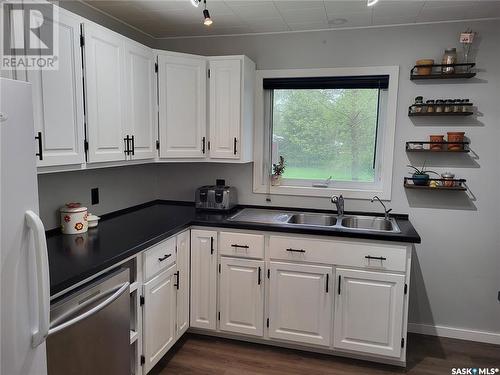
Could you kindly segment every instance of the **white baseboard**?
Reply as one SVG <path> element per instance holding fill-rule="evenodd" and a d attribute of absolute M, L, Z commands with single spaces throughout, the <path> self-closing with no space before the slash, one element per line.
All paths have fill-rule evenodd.
<path fill-rule="evenodd" d="M 480 331 L 457 328 L 441 326 L 436 326 L 424 324 L 410 323 L 408 325 L 408 331 L 414 333 L 459 339 L 500 345 L 500 333 L 489 332 L 485 331 Z"/>

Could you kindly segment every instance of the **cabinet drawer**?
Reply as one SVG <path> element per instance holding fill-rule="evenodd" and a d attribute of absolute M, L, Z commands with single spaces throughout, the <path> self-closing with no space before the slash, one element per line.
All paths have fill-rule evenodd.
<path fill-rule="evenodd" d="M 375 269 L 406 272 L 406 246 L 402 245 L 384 243 L 380 243 L 372 241 L 367 242 L 350 240 L 321 240 L 314 238 L 300 237 L 270 236 L 270 255 L 271 259 L 294 261 L 300 261 L 357 267 Z"/>
<path fill-rule="evenodd" d="M 175 263 L 176 259 L 176 255 L 175 251 L 176 245 L 176 239 L 177 238 L 173 237 L 156 245 L 145 251 L 144 256 L 144 276 L 146 280 L 150 279 L 151 277 L 155 275 L 159 272 L 165 269 L 169 266 Z"/>
<path fill-rule="evenodd" d="M 239 256 L 243 257 L 258 258 L 264 258 L 264 236 L 262 235 L 249 234 L 245 233 L 225 232 L 220 232 L 219 247 L 219 251 L 221 255 Z"/>

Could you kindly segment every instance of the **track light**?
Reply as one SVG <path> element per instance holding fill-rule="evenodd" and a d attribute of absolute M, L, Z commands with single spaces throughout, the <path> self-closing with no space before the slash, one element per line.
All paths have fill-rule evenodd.
<path fill-rule="evenodd" d="M 367 0 L 367 6 L 369 7 L 375 5 L 377 3 L 378 3 L 379 0 Z"/>
<path fill-rule="evenodd" d="M 207 8 L 206 1 L 207 0 L 204 0 L 204 8 L 203 12 L 204 20 L 204 25 L 208 26 L 212 25 L 213 22 L 210 16 L 210 14 Z"/>
<path fill-rule="evenodd" d="M 201 1 L 202 0 L 190 0 L 192 5 L 197 8 L 199 5 Z"/>

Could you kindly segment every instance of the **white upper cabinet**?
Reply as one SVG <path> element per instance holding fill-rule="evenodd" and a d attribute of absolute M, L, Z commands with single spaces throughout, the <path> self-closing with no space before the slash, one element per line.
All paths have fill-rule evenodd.
<path fill-rule="evenodd" d="M 124 106 L 124 66 L 125 62 L 124 53 L 124 38 L 109 30 L 90 23 L 85 23 L 84 27 L 85 43 L 84 53 L 85 57 L 85 73 L 87 113 L 88 162 L 101 162 L 126 160 L 124 136 L 126 124 Z"/>
<path fill-rule="evenodd" d="M 264 281 L 265 265 L 264 261 L 260 261 L 244 259 L 221 257 L 220 280 L 219 288 L 220 308 L 220 329 L 224 331 L 251 335 L 256 336 L 263 336 L 264 304 Z"/>
<path fill-rule="evenodd" d="M 399 358 L 401 354 L 403 322 L 404 289 L 405 279 L 404 275 L 350 269 L 337 268 L 336 272 L 337 276 L 336 287 L 337 298 L 335 306 L 334 335 L 334 349 L 341 349 L 377 355 Z"/>
<path fill-rule="evenodd" d="M 156 78 L 154 70 L 155 64 L 155 56 L 152 49 L 128 40 L 124 43 L 125 49 L 125 71 L 126 123 L 127 127 L 125 132 L 129 139 L 130 150 L 129 156 L 131 160 L 155 158 L 156 153 L 156 149 L 155 145 L 157 137 L 156 92 Z"/>
<path fill-rule="evenodd" d="M 82 75 L 82 61 L 80 47 L 80 18 L 60 9 L 56 26 L 59 34 L 58 69 L 52 70 L 27 70 L 27 80 L 32 83 L 35 129 L 39 144 L 37 151 L 41 154 L 36 162 L 39 167 L 85 163 L 84 142 L 84 121 Z M 44 22 L 55 22 L 44 18 Z"/>
<path fill-rule="evenodd" d="M 159 104 L 159 122 L 160 158 L 205 158 L 207 151 L 206 126 L 206 83 L 207 79 L 206 58 L 198 56 L 172 53 L 158 53 Z"/>
<path fill-rule="evenodd" d="M 269 314 L 269 337 L 293 341 L 301 343 L 325 346 L 330 346 L 333 315 L 333 292 L 331 287 L 332 281 L 332 267 L 274 262 L 270 262 Z"/>
<path fill-rule="evenodd" d="M 255 64 L 245 56 L 209 57 L 209 129 L 210 159 L 232 159 L 244 162 L 252 161 L 253 121 L 253 112 L 255 69 Z"/>

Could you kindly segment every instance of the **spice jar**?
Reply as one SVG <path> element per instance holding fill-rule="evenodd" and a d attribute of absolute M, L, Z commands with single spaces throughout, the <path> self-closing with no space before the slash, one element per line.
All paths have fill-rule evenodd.
<path fill-rule="evenodd" d="M 455 179 L 455 174 L 454 174 L 450 172 L 446 172 L 441 174 L 441 178 L 445 181 L 442 181 L 442 185 L 445 187 L 453 187 L 455 184 L 454 177 Z"/>
<path fill-rule="evenodd" d="M 435 111 L 437 113 L 439 113 L 443 112 L 444 102 L 443 100 L 439 99 L 440 100 L 436 100 L 436 104 Z"/>
<path fill-rule="evenodd" d="M 442 60 L 442 64 L 445 65 L 456 64 L 457 62 L 457 55 L 456 48 L 447 48 L 443 56 Z M 453 66 L 443 66 L 442 69 L 442 73 L 447 74 L 451 74 L 455 73 L 455 67 Z"/>
<path fill-rule="evenodd" d="M 426 101 L 427 107 L 427 113 L 433 113 L 435 110 L 435 100 L 428 100 Z"/>
<path fill-rule="evenodd" d="M 445 102 L 444 108 L 444 112 L 447 113 L 449 113 L 453 111 L 453 104 L 454 104 L 452 99 L 447 99 Z"/>
<path fill-rule="evenodd" d="M 469 99 L 463 99 L 462 102 L 462 112 L 467 112 L 471 111 L 472 107 L 469 102 Z"/>
<path fill-rule="evenodd" d="M 465 132 L 448 132 L 447 134 L 448 146 L 448 150 L 451 151 L 462 151 L 464 148 L 463 141 L 464 143 L 464 136 Z M 456 143 L 453 142 L 458 142 Z"/>
<path fill-rule="evenodd" d="M 444 137 L 444 135 L 430 135 L 430 150 L 433 151 L 442 151 L 443 147 Z"/>
<path fill-rule="evenodd" d="M 456 99 L 452 102 L 454 102 L 453 108 L 453 112 L 455 113 L 462 112 L 462 104 L 461 106 L 462 100 L 458 99 Z"/>

